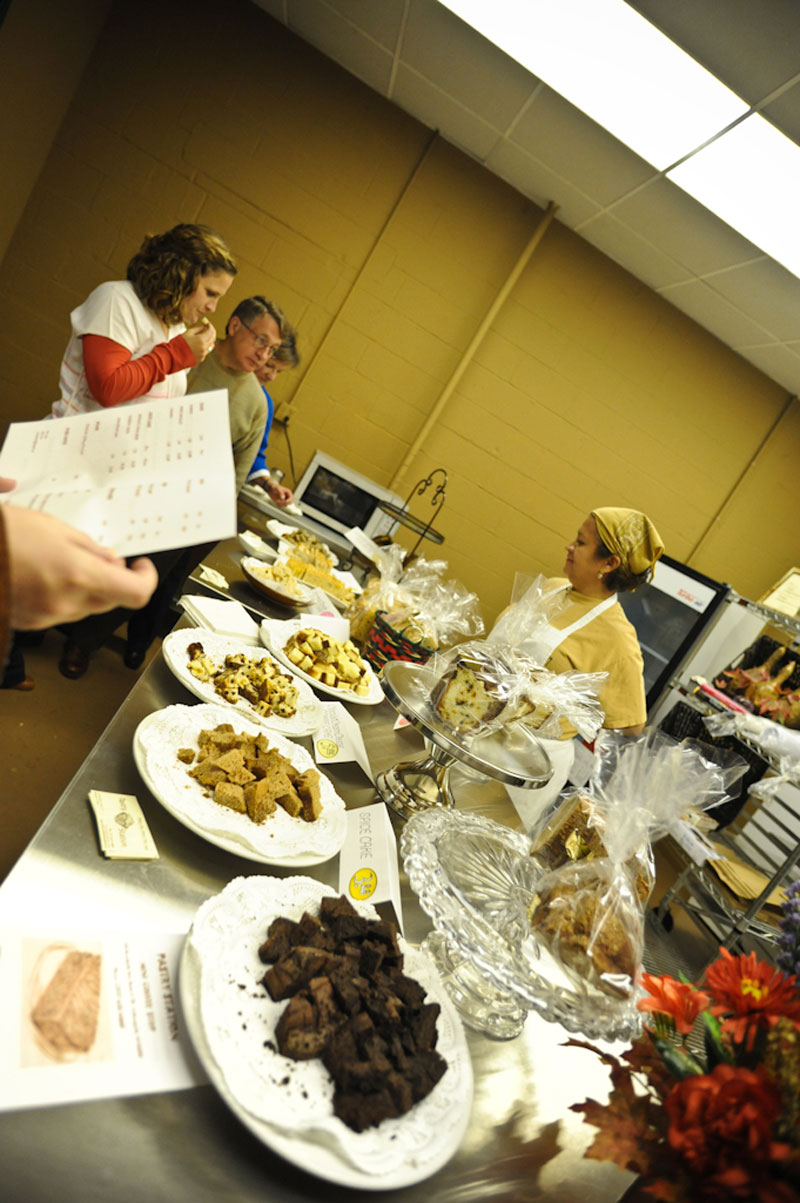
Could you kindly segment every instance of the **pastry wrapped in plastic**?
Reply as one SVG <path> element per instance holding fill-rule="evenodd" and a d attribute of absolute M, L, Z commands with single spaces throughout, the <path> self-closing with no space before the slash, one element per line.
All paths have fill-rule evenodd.
<path fill-rule="evenodd" d="M 573 982 L 616 997 L 630 997 L 638 975 L 644 938 L 644 908 L 652 886 L 652 845 L 678 822 L 725 799 L 732 784 L 748 769 L 745 761 L 731 753 L 725 753 L 721 764 L 711 758 L 708 747 L 689 741 L 679 743 L 657 729 L 635 740 L 605 731 L 598 740 L 595 772 L 583 792 L 584 804 L 575 798 L 563 800 L 532 835 L 531 852 L 543 865 L 557 865 L 543 875 L 528 911 L 533 934 L 550 952 Z"/>
<path fill-rule="evenodd" d="M 379 610 L 365 648 L 365 654 L 376 670 L 388 659 L 403 659 L 424 662 L 432 651 L 449 646 L 458 640 L 482 633 L 484 628 L 477 595 L 468 591 L 460 582 L 454 580 L 442 581 L 442 574 L 447 565 L 443 562 L 429 563 L 419 558 L 398 582 L 403 591 L 401 600 L 384 612 Z"/>
<path fill-rule="evenodd" d="M 477 739 L 512 723 L 520 723 L 537 736 L 559 739 L 563 732 L 562 723 L 569 723 L 588 740 L 594 739 L 603 722 L 603 711 L 596 696 L 607 674 L 553 673 L 497 640 L 461 643 L 429 662 L 437 679 L 431 699 L 435 712 L 457 732 Z"/>
<path fill-rule="evenodd" d="M 402 605 L 411 603 L 412 595 L 409 589 L 400 584 L 405 549 L 396 544 L 391 545 L 376 552 L 374 560 L 376 571 L 366 582 L 362 593 L 351 602 L 343 613 L 350 623 L 350 638 L 361 646 L 366 643 L 378 612 L 392 610 Z"/>
<path fill-rule="evenodd" d="M 530 853 L 544 870 L 551 871 L 568 864 L 608 856 L 602 836 L 605 823 L 603 811 L 591 797 L 581 790 L 575 790 L 559 800 L 554 810 L 544 817 L 532 834 Z M 626 866 L 631 876 L 638 899 L 643 905 L 649 898 L 655 883 L 655 865 L 651 844 L 647 842 L 635 851 Z"/>
<path fill-rule="evenodd" d="M 634 884 L 625 865 L 605 857 L 571 863 L 544 876 L 531 902 L 528 913 L 532 931 L 572 980 L 580 987 L 588 986 L 619 999 L 631 998 L 640 971 L 644 939 L 643 914 Z"/>
<path fill-rule="evenodd" d="M 482 641 L 469 641 L 436 656 L 430 664 L 436 681 L 431 694 L 431 705 L 437 716 L 457 734 L 477 737 L 519 719 L 522 713 L 531 714 L 534 706 L 525 697 L 527 681 L 502 650 Z"/>

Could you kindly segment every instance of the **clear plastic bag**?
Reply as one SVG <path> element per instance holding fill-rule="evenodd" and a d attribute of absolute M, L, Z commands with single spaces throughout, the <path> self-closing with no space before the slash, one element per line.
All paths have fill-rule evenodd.
<path fill-rule="evenodd" d="M 510 723 L 519 723 L 536 737 L 562 739 L 564 721 L 570 723 L 585 739 L 593 740 L 603 723 L 604 713 L 596 695 L 607 674 L 553 673 L 499 640 L 463 642 L 428 662 L 438 680 L 432 699 L 435 710 L 458 732 L 477 740 Z"/>
<path fill-rule="evenodd" d="M 543 575 L 532 578 L 516 574 L 511 604 L 500 616 L 487 637 L 487 642 L 506 648 L 513 648 L 519 656 L 529 655 L 536 663 L 535 649 L 540 635 L 552 625 L 552 620 L 565 610 L 567 603 L 565 587 L 553 587 Z"/>
<path fill-rule="evenodd" d="M 677 823 L 728 799 L 730 789 L 749 767 L 740 756 L 688 740 L 679 743 L 657 728 L 636 739 L 605 731 L 597 741 L 595 769 L 586 789 L 562 800 L 531 836 L 531 852 L 546 870 L 529 910 L 532 929 L 572 979 L 616 997 L 630 997 L 638 975 L 644 938 L 644 911 L 654 880 L 652 845 Z"/>
<path fill-rule="evenodd" d="M 530 924 L 535 935 L 579 989 L 593 987 L 614 998 L 625 999 L 632 997 L 640 969 L 644 942 L 643 912 L 632 879 L 625 865 L 606 857 L 571 863 L 546 875 L 540 882 L 529 911 Z"/>
<path fill-rule="evenodd" d="M 484 628 L 478 596 L 469 591 L 457 580 L 441 580 L 444 562 L 429 563 L 419 559 L 402 578 L 403 598 L 396 606 L 386 608 L 385 622 L 397 632 L 432 649 L 445 648 L 456 642 L 482 633 Z"/>

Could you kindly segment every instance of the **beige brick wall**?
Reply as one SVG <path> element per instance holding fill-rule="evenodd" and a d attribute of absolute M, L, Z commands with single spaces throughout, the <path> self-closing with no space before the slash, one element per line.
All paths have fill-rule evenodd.
<path fill-rule="evenodd" d="M 103 279 L 118 278 L 143 235 L 182 220 L 201 220 L 219 229 L 233 247 L 241 268 L 217 326 L 239 298 L 259 290 L 279 301 L 299 328 L 303 365 L 277 382 L 273 395 L 285 413 L 298 470 L 318 446 L 383 482 L 392 480 L 541 217 L 535 206 L 277 25 L 249 0 L 179 2 L 170 8 L 144 0 L 135 6 L 115 3 L 37 181 L 18 184 L 29 193 L 0 270 L 0 379 L 3 421 L 41 416 L 54 398 L 70 309 Z M 795 533 L 784 519 L 790 465 L 798 463 L 800 432 L 795 409 L 782 418 L 786 392 L 556 221 L 546 234 L 397 488 L 401 494 L 438 465 L 449 471 L 448 502 L 438 522 L 450 570 L 479 594 L 490 619 L 508 598 L 515 572 L 560 572 L 564 542 L 594 505 L 631 504 L 651 514 L 672 554 L 756 597 L 800 557 Z M 271 460 L 288 470 L 285 432 L 275 428 Z M 32 75 L 46 66 L 34 56 Z"/>

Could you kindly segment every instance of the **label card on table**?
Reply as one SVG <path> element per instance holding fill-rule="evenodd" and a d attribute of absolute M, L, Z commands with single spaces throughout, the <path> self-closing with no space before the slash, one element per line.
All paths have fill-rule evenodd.
<path fill-rule="evenodd" d="M 132 860 L 159 859 L 159 854 L 143 813 L 135 796 L 94 790 L 89 790 L 89 799 L 95 818 L 101 851 L 108 859 L 128 859 Z"/>
<path fill-rule="evenodd" d="M 16 488 L 0 497 L 0 501 L 52 514 L 123 556 L 161 551 L 233 537 L 237 530 L 235 484 L 226 390 L 216 391 L 116 407 L 62 418 L 11 424 L 0 454 L 0 475 L 17 480 Z"/>
<path fill-rule="evenodd" d="M 340 702 L 320 703 L 322 719 L 313 737 L 314 756 L 318 764 L 352 761 L 357 762 L 371 782 L 374 778 L 358 722 Z"/>
<path fill-rule="evenodd" d="M 0 1110 L 181 1089 L 206 1082 L 183 1024 L 177 993 L 177 969 L 186 934 L 137 934 L 126 938 L 117 934 L 53 929 L 43 930 L 0 929 L 0 1007 L 5 1018 L 4 1036 L 0 1050 Z"/>
<path fill-rule="evenodd" d="M 347 811 L 347 835 L 339 856 L 339 892 L 354 900 L 367 901 L 378 907 L 383 903 L 391 904 L 395 919 L 402 932 L 402 913 L 396 838 L 384 802 Z"/>

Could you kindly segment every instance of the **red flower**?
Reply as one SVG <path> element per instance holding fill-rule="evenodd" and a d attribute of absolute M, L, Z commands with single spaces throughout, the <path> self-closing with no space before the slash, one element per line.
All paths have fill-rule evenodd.
<path fill-rule="evenodd" d="M 685 1034 L 690 1033 L 698 1016 L 706 1010 L 710 1002 L 709 995 L 668 976 L 657 978 L 643 970 L 640 980 L 652 997 L 640 999 L 637 1003 L 638 1010 L 667 1015 L 672 1018 L 678 1032 Z"/>
<path fill-rule="evenodd" d="M 789 1156 L 789 1146 L 772 1141 L 772 1130 L 781 1110 L 781 1099 L 778 1091 L 762 1069 L 752 1070 L 720 1063 L 710 1074 L 691 1076 L 676 1084 L 663 1104 L 670 1118 L 669 1145 L 678 1152 L 692 1174 L 700 1177 L 709 1197 L 754 1199 L 759 1197 L 758 1184 L 770 1176 L 771 1163 Z"/>
<path fill-rule="evenodd" d="M 796 978 L 758 961 L 754 953 L 734 957 L 725 948 L 720 948 L 721 957 L 706 970 L 706 984 L 714 997 L 715 1005 L 711 1007 L 712 1014 L 730 1016 L 723 1021 L 723 1030 L 729 1031 L 734 1041 L 745 1044 L 748 1049 L 752 1048 L 756 1029 L 760 1022 L 771 1028 L 782 1015 L 796 1023 L 800 1023 L 800 997 L 797 990 Z"/>

